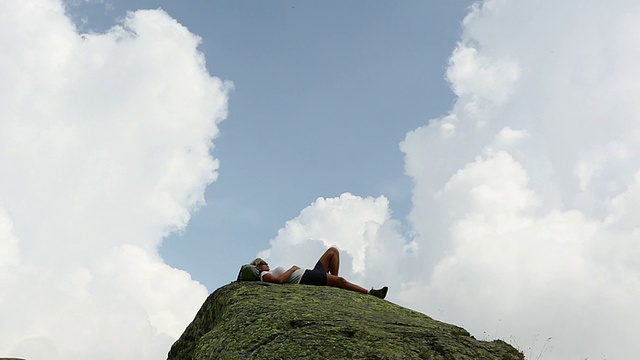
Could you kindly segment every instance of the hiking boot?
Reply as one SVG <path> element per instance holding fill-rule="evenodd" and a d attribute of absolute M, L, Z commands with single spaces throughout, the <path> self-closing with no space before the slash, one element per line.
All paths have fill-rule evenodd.
<path fill-rule="evenodd" d="M 372 288 L 369 292 L 369 294 L 379 298 L 383 300 L 386 296 L 388 289 L 386 286 L 380 289 L 374 289 Z"/>

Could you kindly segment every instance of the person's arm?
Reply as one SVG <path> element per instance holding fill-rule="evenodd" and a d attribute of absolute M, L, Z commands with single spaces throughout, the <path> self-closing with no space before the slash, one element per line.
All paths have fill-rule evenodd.
<path fill-rule="evenodd" d="M 288 270 L 284 273 L 278 277 L 270 273 L 266 274 L 262 277 L 262 281 L 279 284 L 281 284 L 285 283 L 288 278 L 297 270 L 300 269 L 299 267 L 294 265 Z"/>

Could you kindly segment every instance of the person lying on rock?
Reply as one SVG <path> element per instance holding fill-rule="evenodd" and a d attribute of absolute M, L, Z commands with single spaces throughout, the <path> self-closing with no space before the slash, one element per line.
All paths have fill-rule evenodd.
<path fill-rule="evenodd" d="M 255 259 L 251 264 L 257 267 L 260 271 L 260 277 L 262 281 L 279 284 L 287 283 L 326 286 L 341 288 L 366 294 L 370 294 L 384 300 L 388 290 L 386 286 L 380 289 L 373 289 L 369 290 L 348 281 L 344 278 L 339 276 L 339 252 L 337 248 L 331 247 L 321 256 L 313 269 L 302 269 L 295 265 L 286 271 L 282 266 L 271 270 L 267 262 L 260 258 Z"/>

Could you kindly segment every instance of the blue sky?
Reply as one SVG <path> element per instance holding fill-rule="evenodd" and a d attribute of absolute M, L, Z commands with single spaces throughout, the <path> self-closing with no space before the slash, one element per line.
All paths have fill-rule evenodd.
<path fill-rule="evenodd" d="M 640 318 L 640 205 L 640 126 L 639 119 L 640 3 L 634 0 L 613 0 L 609 2 L 485 0 L 472 5 L 470 1 L 334 2 L 28 0 L 0 3 L 0 261 L 0 355 L 32 359 L 162 359 L 211 291 L 234 280 L 240 265 L 259 255 L 274 265 L 311 267 L 329 245 L 341 248 L 341 275 L 365 287 L 389 285 L 387 300 L 462 327 L 481 340 L 505 339 L 534 359 L 623 359 L 640 351 L 633 335 Z"/>
<path fill-rule="evenodd" d="M 220 161 L 219 179 L 206 189 L 207 206 L 195 213 L 185 232 L 163 241 L 161 253 L 167 263 L 187 271 L 212 290 L 234 279 L 238 265 L 253 258 L 286 222 L 319 197 L 332 197 L 348 191 L 363 196 L 387 196 L 398 219 L 405 217 L 410 209 L 411 181 L 403 172 L 403 156 L 398 147 L 407 132 L 448 111 L 455 99 L 444 77 L 448 59 L 461 33 L 461 22 L 472 1 L 377 1 L 275 1 L 269 2 L 233 1 L 140 1 L 112 2 L 108 8 L 97 2 L 71 8 L 77 22 L 86 16 L 85 29 L 105 30 L 128 11 L 145 8 L 161 8 L 202 39 L 201 45 L 210 73 L 235 84 L 229 100 L 230 115 L 221 125 L 213 153 Z"/>

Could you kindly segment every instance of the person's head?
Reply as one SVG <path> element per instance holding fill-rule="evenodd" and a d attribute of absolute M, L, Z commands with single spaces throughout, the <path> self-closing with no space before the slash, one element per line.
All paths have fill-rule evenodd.
<path fill-rule="evenodd" d="M 261 272 L 264 271 L 269 271 L 270 269 L 268 263 L 264 261 L 264 260 L 260 258 L 257 258 L 250 264 L 256 266 Z"/>

